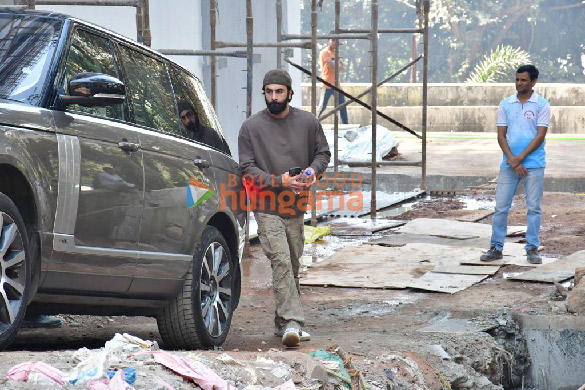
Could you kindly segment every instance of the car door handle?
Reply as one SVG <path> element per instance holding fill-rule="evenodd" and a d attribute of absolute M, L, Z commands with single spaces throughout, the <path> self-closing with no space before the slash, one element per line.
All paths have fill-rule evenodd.
<path fill-rule="evenodd" d="M 193 161 L 195 166 L 196 166 L 200 168 L 207 168 L 211 165 L 210 164 L 207 160 L 201 159 L 194 159 Z"/>
<path fill-rule="evenodd" d="M 124 141 L 118 143 L 118 147 L 123 150 L 125 151 L 134 152 L 138 151 L 140 149 L 140 145 L 136 143 Z"/>

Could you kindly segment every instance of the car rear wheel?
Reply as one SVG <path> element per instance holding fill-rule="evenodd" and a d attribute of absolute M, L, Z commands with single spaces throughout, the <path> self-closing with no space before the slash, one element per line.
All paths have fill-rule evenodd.
<path fill-rule="evenodd" d="M 214 226 L 206 226 L 195 254 L 191 271 L 187 273 L 181 292 L 170 302 L 157 319 L 159 330 L 166 348 L 177 349 L 186 349 L 209 348 L 221 345 L 226 339 L 231 323 L 234 300 L 234 270 L 228 245 L 219 231 Z"/>
<path fill-rule="evenodd" d="M 21 322 L 25 314 L 30 286 L 30 270 L 28 258 L 30 254 L 30 248 L 23 220 L 17 208 L 9 198 L 0 192 L 0 269 L 1 273 L 0 288 L 0 349 L 5 349 L 16 335 Z"/>

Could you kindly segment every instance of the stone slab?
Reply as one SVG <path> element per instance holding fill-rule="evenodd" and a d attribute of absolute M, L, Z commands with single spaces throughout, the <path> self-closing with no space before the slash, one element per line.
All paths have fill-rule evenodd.
<path fill-rule="evenodd" d="M 386 219 L 378 219 L 374 220 L 367 218 L 336 218 L 325 223 L 325 225 L 330 227 L 332 235 L 347 236 L 371 235 L 376 232 L 404 225 L 407 221 L 402 221 Z"/>
<path fill-rule="evenodd" d="M 402 233 L 421 234 L 447 238 L 465 240 L 475 238 L 490 238 L 492 232 L 491 225 L 477 223 L 456 221 L 445 219 L 419 218 L 410 221 L 405 225 L 399 228 L 398 232 Z M 526 226 L 508 226 L 508 235 L 519 233 L 526 230 Z"/>
<path fill-rule="evenodd" d="M 535 269 L 510 277 L 509 279 L 527 281 L 532 281 L 548 283 L 560 282 L 574 277 L 575 269 L 581 267 L 585 267 L 585 250 L 577 252 L 565 257 L 541 266 Z"/>
<path fill-rule="evenodd" d="M 409 283 L 407 287 L 430 291 L 452 294 L 466 289 L 483 280 L 489 276 L 487 275 L 474 275 L 452 274 L 443 274 L 432 272 L 428 272 L 421 277 Z"/>
<path fill-rule="evenodd" d="M 476 258 L 481 251 L 476 248 L 461 248 L 433 244 L 415 243 L 397 247 L 387 247 L 364 244 L 356 247 L 344 248 L 325 260 L 315 264 L 300 278 L 301 285 L 323 285 L 343 287 L 378 288 L 406 288 L 422 275 L 433 270 L 435 266 L 443 264 L 458 265 L 462 260 Z"/>
<path fill-rule="evenodd" d="M 460 274 L 475 275 L 493 275 L 498 272 L 501 266 L 484 266 L 462 265 L 439 265 L 434 268 L 433 271 L 435 273 Z"/>

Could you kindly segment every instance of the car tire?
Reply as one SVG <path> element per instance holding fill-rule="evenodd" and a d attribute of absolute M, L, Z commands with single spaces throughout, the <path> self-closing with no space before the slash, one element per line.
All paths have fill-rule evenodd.
<path fill-rule="evenodd" d="M 187 349 L 212 348 L 221 345 L 225 340 L 230 328 L 234 303 L 234 268 L 229 248 L 226 241 L 217 228 L 208 225 L 204 230 L 194 256 L 192 268 L 186 275 L 181 291 L 163 310 L 161 315 L 157 317 L 158 327 L 166 349 Z"/>
<path fill-rule="evenodd" d="M 0 293 L 0 350 L 4 350 L 16 336 L 25 313 L 31 286 L 30 256 L 31 252 L 25 225 L 18 209 L 9 197 L 0 193 L 0 220 L 1 225 L 0 238 L 0 268 L 1 272 Z"/>

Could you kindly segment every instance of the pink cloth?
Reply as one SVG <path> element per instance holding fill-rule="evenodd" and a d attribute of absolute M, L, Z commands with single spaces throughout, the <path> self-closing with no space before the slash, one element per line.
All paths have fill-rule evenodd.
<path fill-rule="evenodd" d="M 14 366 L 8 371 L 6 378 L 17 381 L 26 382 L 32 372 L 37 372 L 51 380 L 61 385 L 65 384 L 63 380 L 66 374 L 62 371 L 50 365 L 43 362 L 24 362 L 26 363 L 21 363 Z"/>
<path fill-rule="evenodd" d="M 180 375 L 185 378 L 190 379 L 204 390 L 237 390 L 237 387 L 231 385 L 220 377 L 212 370 L 203 364 L 193 360 L 171 354 L 161 350 L 148 352 L 153 354 L 155 361 Z"/>

